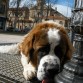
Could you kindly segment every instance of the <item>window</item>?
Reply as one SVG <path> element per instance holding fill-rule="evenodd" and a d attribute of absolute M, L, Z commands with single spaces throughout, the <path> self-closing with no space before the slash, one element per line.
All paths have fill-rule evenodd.
<path fill-rule="evenodd" d="M 3 14 L 5 13 L 5 5 L 1 4 L 0 4 L 0 13 Z"/>
<path fill-rule="evenodd" d="M 63 22 L 61 21 L 60 20 L 59 24 L 63 25 Z"/>

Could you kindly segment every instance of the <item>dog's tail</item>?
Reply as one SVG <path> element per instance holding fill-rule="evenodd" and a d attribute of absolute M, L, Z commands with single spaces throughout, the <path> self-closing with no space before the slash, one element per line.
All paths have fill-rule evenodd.
<path fill-rule="evenodd" d="M 0 48 L 0 53 L 4 53 L 11 54 L 19 54 L 19 44 L 13 44 L 9 45 L 1 45 Z"/>

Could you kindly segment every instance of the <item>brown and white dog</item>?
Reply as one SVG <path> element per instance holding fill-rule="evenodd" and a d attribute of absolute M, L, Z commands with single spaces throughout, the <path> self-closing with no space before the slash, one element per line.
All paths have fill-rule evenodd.
<path fill-rule="evenodd" d="M 24 38 L 21 43 L 14 45 L 11 46 L 7 48 L 7 50 L 4 51 L 3 52 L 4 47 L 8 47 L 6 46 L 0 46 L 0 52 L 6 53 L 4 52 L 6 51 L 7 54 L 8 52 L 9 54 L 12 49 L 12 53 L 15 53 L 20 52 L 21 56 L 21 62 L 23 66 L 23 74 L 26 80 L 30 80 L 31 79 L 35 76 L 37 76 L 37 77 L 41 82 L 44 79 L 49 79 L 51 77 L 53 78 L 54 75 L 60 71 L 60 69 L 64 64 L 67 61 L 71 59 L 72 54 L 74 50 L 74 49 L 69 39 L 65 29 L 60 25 L 52 21 L 46 21 L 48 22 L 43 22 L 36 25 Z"/>

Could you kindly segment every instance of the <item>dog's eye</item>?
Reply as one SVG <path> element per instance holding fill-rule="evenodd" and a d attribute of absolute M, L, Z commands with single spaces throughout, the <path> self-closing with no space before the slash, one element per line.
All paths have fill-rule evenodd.
<path fill-rule="evenodd" d="M 46 45 L 40 48 L 39 49 L 38 51 L 45 52 L 49 52 L 50 48 L 50 45 Z"/>
<path fill-rule="evenodd" d="M 40 59 L 49 53 L 50 49 L 50 44 L 46 45 L 44 45 L 44 46 L 38 49 L 38 62 L 40 62 Z"/>
<path fill-rule="evenodd" d="M 46 45 L 41 48 L 39 48 L 38 52 L 38 56 L 41 58 L 49 53 L 50 49 L 50 45 Z"/>

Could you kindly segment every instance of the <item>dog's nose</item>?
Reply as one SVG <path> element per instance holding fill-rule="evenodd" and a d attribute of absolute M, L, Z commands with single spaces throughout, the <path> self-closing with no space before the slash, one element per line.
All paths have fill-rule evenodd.
<path fill-rule="evenodd" d="M 47 72 L 51 74 L 52 75 L 54 75 L 58 73 L 59 71 L 59 64 L 56 64 L 53 68 L 49 69 L 47 69 Z"/>

